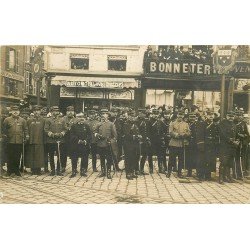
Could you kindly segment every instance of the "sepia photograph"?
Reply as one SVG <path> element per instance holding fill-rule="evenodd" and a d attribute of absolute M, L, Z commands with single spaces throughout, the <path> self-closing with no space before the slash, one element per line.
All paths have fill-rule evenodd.
<path fill-rule="evenodd" d="M 157 0 L 153 1 L 75 0 L 47 1 L 13 0 L 1 2 L 0 29 L 0 241 L 2 250 L 89 249 L 130 250 L 180 250 L 247 249 L 249 236 L 250 176 L 250 59 L 249 8 L 245 0 L 239 0 L 235 2 L 190 0 L 184 1 Z"/>
<path fill-rule="evenodd" d="M 249 203 L 250 163 L 250 45 L 59 45 L 1 45 L 1 182 L 0 186 L 1 196 L 0 203 L 43 204 L 121 204 L 134 203 L 157 204 L 232 204 Z"/>

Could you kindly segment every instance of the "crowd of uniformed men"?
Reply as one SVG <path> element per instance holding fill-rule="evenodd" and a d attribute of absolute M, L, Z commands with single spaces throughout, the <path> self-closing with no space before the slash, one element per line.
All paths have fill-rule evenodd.
<path fill-rule="evenodd" d="M 219 158 L 219 182 L 232 182 L 232 178 L 242 180 L 249 165 L 249 117 L 242 111 L 228 112 L 225 119 L 221 120 L 219 116 L 211 111 L 199 112 L 198 107 L 194 106 L 190 112 L 185 112 L 181 109 L 170 110 L 166 109 L 150 109 L 150 108 L 134 110 L 126 108 L 113 109 L 109 111 L 105 109 L 99 111 L 93 110 L 76 114 L 72 105 L 68 107 L 64 117 L 58 107 L 54 106 L 50 108 L 49 112 L 36 104 L 30 114 L 20 113 L 19 106 L 13 106 L 8 115 L 1 114 L 1 170 L 7 162 L 7 176 L 15 175 L 21 176 L 21 172 L 30 167 L 32 174 L 37 175 L 50 172 L 51 176 L 64 174 L 67 162 L 71 160 L 72 169 L 71 178 L 75 177 L 78 173 L 82 176 L 87 176 L 87 172 L 90 155 L 92 160 L 92 170 L 97 173 L 97 155 L 99 155 L 101 166 L 99 177 L 111 178 L 112 165 L 114 171 L 120 171 L 119 162 L 123 159 L 127 179 L 132 180 L 140 175 L 154 174 L 153 161 L 157 158 L 158 172 L 169 178 L 172 172 L 177 172 L 178 178 L 194 177 L 201 181 L 210 181 L 212 172 L 216 172 L 216 163 Z M 144 166 L 148 160 L 149 172 Z M 79 169 L 77 169 L 79 157 L 81 160 Z M 170 156 L 168 162 L 166 156 Z M 184 171 L 187 175 L 183 176 Z"/>

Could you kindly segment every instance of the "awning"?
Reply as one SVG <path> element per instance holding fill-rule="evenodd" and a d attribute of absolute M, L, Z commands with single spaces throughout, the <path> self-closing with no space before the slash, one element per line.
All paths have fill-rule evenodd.
<path fill-rule="evenodd" d="M 56 76 L 52 79 L 51 84 L 53 85 L 71 87 L 93 88 L 105 88 L 118 89 L 131 88 L 131 89 L 140 87 L 139 86 L 139 81 L 134 79 L 135 78 L 109 78 L 91 77 L 87 77 L 67 76 Z"/>

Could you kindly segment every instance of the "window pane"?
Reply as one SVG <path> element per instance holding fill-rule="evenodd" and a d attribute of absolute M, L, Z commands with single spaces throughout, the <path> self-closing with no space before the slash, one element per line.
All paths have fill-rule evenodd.
<path fill-rule="evenodd" d="M 108 70 L 117 71 L 126 71 L 126 60 L 108 60 Z"/>
<path fill-rule="evenodd" d="M 89 68 L 89 59 L 79 58 L 71 58 L 71 69 L 81 69 L 88 70 Z"/>

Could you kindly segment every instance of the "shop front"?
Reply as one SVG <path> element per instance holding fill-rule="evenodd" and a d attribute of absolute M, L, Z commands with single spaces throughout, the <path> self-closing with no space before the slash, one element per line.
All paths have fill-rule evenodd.
<path fill-rule="evenodd" d="M 87 77 L 65 76 L 55 76 L 51 81 L 51 88 L 58 88 L 58 93 L 54 92 L 55 94 L 50 97 L 52 99 L 59 98 L 58 104 L 63 112 L 65 112 L 67 106 L 72 105 L 75 107 L 76 112 L 86 111 L 90 109 L 94 109 L 99 110 L 103 108 L 109 108 L 122 106 L 133 107 L 134 103 L 134 90 L 138 88 L 139 82 L 133 78 L 118 78 L 96 77 Z M 52 102 L 55 103 L 55 100 Z"/>
<path fill-rule="evenodd" d="M 220 103 L 221 76 L 217 74 L 212 63 L 203 63 L 186 60 L 177 61 L 175 60 L 154 60 L 150 59 L 145 62 L 144 73 L 141 80 L 142 94 L 146 95 L 146 98 L 142 98 L 144 102 L 140 103 L 140 106 L 151 105 L 161 106 L 164 104 L 167 106 L 179 106 L 191 107 L 194 103 L 204 109 L 218 110 Z M 226 92 L 228 92 L 230 80 L 230 76 L 226 76 Z M 225 103 L 228 102 L 226 98 Z"/>

